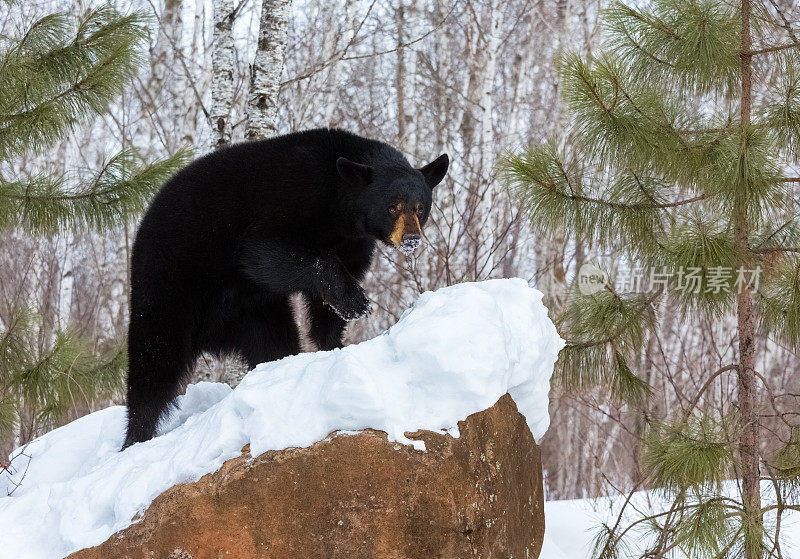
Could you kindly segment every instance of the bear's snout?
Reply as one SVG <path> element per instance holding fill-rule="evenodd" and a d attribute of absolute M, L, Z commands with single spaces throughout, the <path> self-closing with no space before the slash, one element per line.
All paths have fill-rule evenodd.
<path fill-rule="evenodd" d="M 421 234 L 406 234 L 402 236 L 402 241 L 398 248 L 401 252 L 408 256 L 414 252 L 421 242 Z"/>
<path fill-rule="evenodd" d="M 395 222 L 394 228 L 390 237 L 391 244 L 400 249 L 406 254 L 410 254 L 415 249 L 419 246 L 422 232 L 418 217 L 416 211 L 412 212 L 404 212 L 400 214 Z"/>

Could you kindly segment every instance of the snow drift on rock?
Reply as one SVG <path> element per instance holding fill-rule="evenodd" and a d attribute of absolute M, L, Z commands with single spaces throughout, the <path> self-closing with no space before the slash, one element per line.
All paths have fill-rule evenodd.
<path fill-rule="evenodd" d="M 224 461 L 237 456 L 247 442 L 253 455 L 294 446 L 308 446 L 337 430 L 379 429 L 388 433 L 389 439 L 423 448 L 422 442 L 408 440 L 403 433 L 420 429 L 446 430 L 457 436 L 457 421 L 490 407 L 505 393 L 509 392 L 538 440 L 549 425 L 548 404 L 549 380 L 562 343 L 541 301 L 542 295 L 519 278 L 458 285 L 423 294 L 390 330 L 371 340 L 339 350 L 302 354 L 256 367 L 234 391 L 222 384 L 204 383 L 190 386 L 178 402 L 179 409 L 161 427 L 159 437 L 120 452 L 126 408 L 119 406 L 93 413 L 33 441 L 13 462 L 15 475 L 0 481 L 2 496 L 22 480 L 11 496 L 0 498 L 0 525 L 4 527 L 0 557 L 56 558 L 85 547 L 97 545 L 129 524 L 159 494 L 176 483 L 191 482 L 219 468 Z"/>

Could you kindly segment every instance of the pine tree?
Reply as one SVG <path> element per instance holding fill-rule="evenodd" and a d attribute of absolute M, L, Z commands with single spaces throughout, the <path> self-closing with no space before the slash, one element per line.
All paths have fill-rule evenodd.
<path fill-rule="evenodd" d="M 603 527 L 594 555 L 607 559 L 624 556 L 627 538 L 638 529 L 651 530 L 646 557 L 663 557 L 677 547 L 692 557 L 744 557 L 751 559 L 780 553 L 765 525 L 759 486 L 763 476 L 773 479 L 779 505 L 769 510 L 777 515 L 799 506 L 793 501 L 800 478 L 800 428 L 776 455 L 762 455 L 756 360 L 758 334 L 774 337 L 795 351 L 800 350 L 800 228 L 797 178 L 788 172 L 800 159 L 800 42 L 784 14 L 744 0 L 737 6 L 718 0 L 653 0 L 640 9 L 616 1 L 604 12 L 605 38 L 601 52 L 589 61 L 571 53 L 560 61 L 562 92 L 572 118 L 562 151 L 554 141 L 505 158 L 503 174 L 539 233 L 588 240 L 598 250 L 614 250 L 631 263 L 650 270 L 651 286 L 645 293 L 626 293 L 608 279 L 599 291 L 582 289 L 577 276 L 557 323 L 568 342 L 559 359 L 557 375 L 563 385 L 578 389 L 605 385 L 620 400 L 641 406 L 651 389 L 629 366 L 647 334 L 658 326 L 658 304 L 680 307 L 683 314 L 733 320 L 738 338 L 738 360 L 712 373 L 688 409 L 649 425 L 641 443 L 647 484 L 663 493 L 673 505 L 663 514 Z M 721 415 L 701 405 L 703 394 L 723 374 L 738 375 L 738 397 Z M 723 479 L 740 479 L 740 496 L 723 495 Z M 690 273 L 702 288 L 687 288 Z"/>
<path fill-rule="evenodd" d="M 148 34 L 145 15 L 137 12 L 125 15 L 107 4 L 79 15 L 55 12 L 30 24 L 16 37 L 2 37 L 0 47 L 0 159 L 13 163 L 27 154 L 41 154 L 80 125 L 105 112 L 133 78 L 142 60 Z M 38 335 L 41 319 L 35 308 L 19 300 L 7 302 L 0 324 L 0 441 L 16 436 L 16 443 L 25 443 L 30 438 L 65 421 L 70 410 L 119 394 L 126 367 L 124 344 L 102 356 L 92 352 L 92 344 L 71 326 L 59 331 L 43 346 Z M 92 174 L 76 170 L 56 174 L 44 169 L 13 176 L 0 172 L 0 231 L 45 236 L 59 231 L 85 229 L 106 233 L 139 213 L 160 184 L 188 160 L 186 151 L 149 163 L 142 161 L 134 149 L 125 149 L 108 156 L 105 163 Z"/>

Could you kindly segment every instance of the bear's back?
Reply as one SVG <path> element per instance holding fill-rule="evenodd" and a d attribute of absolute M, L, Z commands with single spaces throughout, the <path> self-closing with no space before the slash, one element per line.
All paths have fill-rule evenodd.
<path fill-rule="evenodd" d="M 323 227 L 341 182 L 334 163 L 341 156 L 366 165 L 377 159 L 409 164 L 399 152 L 387 144 L 336 129 L 314 129 L 259 141 L 236 144 L 210 153 L 194 161 L 167 181 L 154 199 L 142 220 L 135 241 L 132 274 L 145 267 L 149 272 L 160 265 L 194 274 L 199 269 L 212 273 L 223 273 L 235 266 L 236 249 L 246 232 L 258 222 L 267 220 L 288 236 L 297 235 L 310 227 Z"/>

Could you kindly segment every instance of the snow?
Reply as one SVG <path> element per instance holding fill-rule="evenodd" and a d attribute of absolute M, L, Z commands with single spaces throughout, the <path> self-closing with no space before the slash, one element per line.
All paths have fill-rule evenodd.
<path fill-rule="evenodd" d="M 586 559 L 592 556 L 593 542 L 603 521 L 613 526 L 626 496 L 617 496 L 609 498 L 553 501 L 545 503 L 546 530 L 542 549 L 539 559 Z M 670 504 L 660 493 L 641 491 L 632 496 L 631 503 L 635 509 L 629 508 L 621 524 L 624 528 L 644 514 L 651 514 L 668 510 Z M 784 558 L 800 558 L 800 513 L 790 511 L 783 513 L 780 541 Z M 643 532 L 634 530 L 625 540 L 627 552 L 621 557 L 639 558 L 648 540 Z M 762 504 L 775 504 L 775 495 L 770 481 L 764 481 L 761 488 Z M 724 493 L 732 497 L 738 494 L 736 482 L 728 481 L 723 488 Z M 676 549 L 671 559 L 694 559 Z M 775 514 L 766 514 L 765 525 L 774 527 Z"/>
<path fill-rule="evenodd" d="M 83 417 L 36 440 L 13 459 L 14 475 L 0 479 L 0 495 L 14 489 L 12 496 L 0 498 L 0 526 L 4 527 L 0 557 L 56 558 L 85 547 L 96 545 L 132 523 L 157 495 L 177 483 L 190 482 L 218 469 L 225 460 L 238 456 L 246 443 L 254 456 L 269 450 L 307 446 L 337 431 L 352 431 L 369 428 L 387 431 L 390 440 L 425 449 L 422 442 L 408 440 L 404 434 L 418 429 L 445 430 L 457 436 L 457 421 L 491 406 L 508 391 L 538 440 L 549 425 L 548 404 L 549 381 L 557 355 L 563 345 L 541 301 L 542 295 L 519 278 L 462 284 L 423 294 L 392 328 L 377 338 L 339 350 L 302 354 L 256 367 L 234 391 L 222 384 L 206 383 L 192 384 L 178 400 L 178 409 L 161 427 L 159 437 L 118 452 L 123 440 L 125 407 L 112 407 Z"/>

